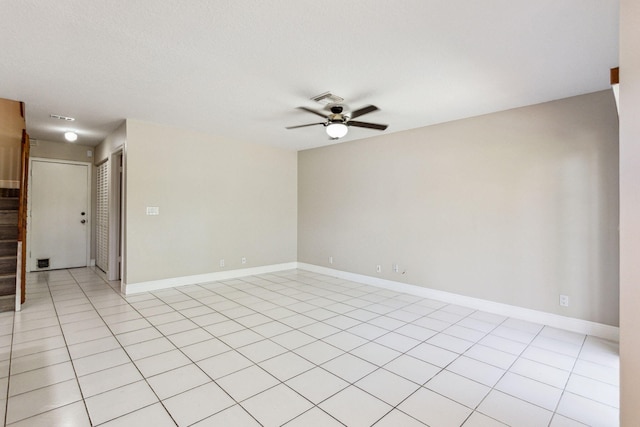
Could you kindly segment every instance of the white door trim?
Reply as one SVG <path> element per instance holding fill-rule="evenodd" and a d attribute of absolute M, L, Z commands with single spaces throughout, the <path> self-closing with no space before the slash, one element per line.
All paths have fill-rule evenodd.
<path fill-rule="evenodd" d="M 109 246 L 108 250 L 109 264 L 109 270 L 106 274 L 109 281 L 121 280 L 121 262 L 120 258 L 122 245 L 122 226 L 121 222 L 122 218 L 122 180 L 123 166 L 121 163 L 121 156 L 123 156 L 123 150 L 119 149 L 110 154 L 108 159 L 110 171 L 109 172 L 109 207 L 108 218 L 109 226 Z"/>
<path fill-rule="evenodd" d="M 27 221 L 27 253 L 29 253 L 31 246 L 31 219 L 32 195 L 31 174 L 33 170 L 33 163 L 36 162 L 53 163 L 68 164 L 86 166 L 87 168 L 87 201 L 88 199 L 87 212 L 88 231 L 86 239 L 86 265 L 89 266 L 91 262 L 90 256 L 91 250 L 91 237 L 93 224 L 91 206 L 92 206 L 91 187 L 92 173 L 93 171 L 91 162 L 84 162 L 43 158 L 33 157 L 29 159 L 29 175 L 28 179 L 29 183 L 27 188 L 28 192 Z M 31 263 L 27 262 L 26 269 L 27 272 L 31 272 Z"/>

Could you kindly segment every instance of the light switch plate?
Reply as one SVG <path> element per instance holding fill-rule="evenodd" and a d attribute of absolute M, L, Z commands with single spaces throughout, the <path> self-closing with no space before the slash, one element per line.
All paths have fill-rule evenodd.
<path fill-rule="evenodd" d="M 159 207 L 146 206 L 146 215 L 159 215 Z"/>

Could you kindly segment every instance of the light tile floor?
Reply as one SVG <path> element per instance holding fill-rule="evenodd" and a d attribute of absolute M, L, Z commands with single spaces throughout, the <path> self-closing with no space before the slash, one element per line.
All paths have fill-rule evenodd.
<path fill-rule="evenodd" d="M 0 313 L 0 394 L 5 403 L 0 410 L 6 426 L 261 426 L 466 426 L 618 426 L 618 345 L 604 340 L 436 301 L 298 270 L 176 288 L 122 297 L 115 283 L 107 283 L 92 269 L 74 269 L 29 274 L 27 302 L 20 313 Z"/>

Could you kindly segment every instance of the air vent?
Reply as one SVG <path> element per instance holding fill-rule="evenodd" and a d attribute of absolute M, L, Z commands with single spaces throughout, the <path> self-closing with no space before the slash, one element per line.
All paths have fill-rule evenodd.
<path fill-rule="evenodd" d="M 67 121 L 75 121 L 75 118 L 71 117 L 54 114 L 50 114 L 50 117 L 56 119 Z"/>
<path fill-rule="evenodd" d="M 312 100 L 319 103 L 324 105 L 344 102 L 343 98 L 329 92 L 326 92 L 319 95 L 312 97 L 311 100 Z"/>

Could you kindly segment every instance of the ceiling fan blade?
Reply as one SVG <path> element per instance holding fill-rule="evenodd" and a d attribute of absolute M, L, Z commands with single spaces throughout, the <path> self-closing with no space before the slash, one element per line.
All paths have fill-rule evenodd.
<path fill-rule="evenodd" d="M 352 112 L 350 115 L 350 118 L 356 118 L 365 114 L 371 113 L 372 112 L 378 110 L 378 107 L 377 107 L 373 105 L 368 105 Z"/>
<path fill-rule="evenodd" d="M 382 131 L 387 129 L 388 125 L 364 122 L 350 120 L 345 123 L 349 126 L 352 126 L 380 130 Z"/>
<path fill-rule="evenodd" d="M 295 126 L 286 127 L 286 129 L 292 129 L 304 127 L 319 125 L 325 125 L 325 122 L 319 122 L 317 123 L 313 123 L 301 125 Z"/>
<path fill-rule="evenodd" d="M 323 114 L 323 113 L 303 106 L 297 108 L 306 111 L 324 118 L 327 118 L 327 115 Z"/>

